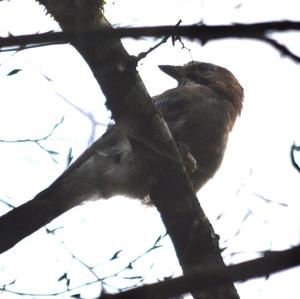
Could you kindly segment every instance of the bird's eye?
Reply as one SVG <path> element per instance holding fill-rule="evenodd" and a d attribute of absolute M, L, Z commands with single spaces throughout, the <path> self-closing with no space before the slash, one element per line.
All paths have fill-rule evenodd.
<path fill-rule="evenodd" d="M 212 76 L 214 74 L 215 70 L 214 66 L 210 64 L 201 64 L 197 68 L 196 67 L 194 72 L 195 76 L 199 76 L 207 78 Z"/>
<path fill-rule="evenodd" d="M 210 64 L 201 64 L 200 69 L 200 70 L 204 72 L 208 72 L 213 71 L 213 66 Z"/>

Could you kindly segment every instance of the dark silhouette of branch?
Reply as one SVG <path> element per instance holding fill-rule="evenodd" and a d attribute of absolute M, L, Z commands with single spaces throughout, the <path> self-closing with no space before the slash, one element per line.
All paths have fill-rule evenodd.
<path fill-rule="evenodd" d="M 95 44 L 105 40 L 119 38 L 130 37 L 134 38 L 147 37 L 179 36 L 199 40 L 203 45 L 211 40 L 227 38 L 245 38 L 261 40 L 270 44 L 282 53 L 299 63 L 300 58 L 285 47 L 276 41 L 267 37 L 267 34 L 271 32 L 284 32 L 292 30 L 300 31 L 300 22 L 286 21 L 275 21 L 273 22 L 266 22 L 250 24 L 241 24 L 237 23 L 232 25 L 209 25 L 202 24 L 198 25 L 178 26 L 159 26 L 147 27 L 125 28 L 103 28 L 95 30 L 90 30 L 79 33 L 65 32 L 49 32 L 41 34 L 37 34 L 17 36 L 11 36 L 4 38 L 0 38 L 0 48 L 8 48 L 1 51 L 13 50 L 17 50 L 39 46 L 45 46 L 53 44 L 61 44 L 80 40 L 86 42 Z"/>
<path fill-rule="evenodd" d="M 290 155 L 292 164 L 296 170 L 300 173 L 300 167 L 298 163 L 296 162 L 294 154 L 296 150 L 297 151 L 299 152 L 300 150 L 300 146 L 298 146 L 294 144 L 291 147 L 290 151 Z"/>
<path fill-rule="evenodd" d="M 154 46 L 147 50 L 147 51 L 139 53 L 139 56 L 138 54 L 137 59 L 138 61 L 143 59 L 149 54 L 153 51 L 155 50 L 163 44 L 167 42 L 167 41 L 171 36 L 170 34 L 169 36 L 165 36 L 161 41 Z M 182 21 L 180 19 L 175 26 L 179 26 Z M 174 38 L 171 39 L 174 40 Z"/>
<path fill-rule="evenodd" d="M 281 44 L 277 41 L 271 38 L 265 37 L 266 36 L 259 38 L 258 36 L 257 40 L 258 39 L 265 42 L 269 44 L 280 52 L 282 56 L 286 56 L 290 58 L 292 60 L 297 63 L 300 63 L 300 57 L 296 55 L 288 49 L 285 45 Z"/>
<path fill-rule="evenodd" d="M 175 296 L 197 290 L 203 290 L 209 287 L 213 283 L 214 287 L 219 286 L 229 281 L 242 282 L 246 280 L 259 277 L 268 276 L 273 273 L 294 267 L 300 265 L 300 245 L 291 249 L 275 252 L 265 252 L 264 257 L 221 268 L 214 268 L 195 271 L 193 274 L 189 274 L 177 278 L 166 280 L 162 282 L 150 284 L 121 293 L 112 295 L 106 294 L 102 294 L 98 299 L 130 299 L 139 298 L 148 299 L 157 298 L 155 299 L 171 298 Z"/>

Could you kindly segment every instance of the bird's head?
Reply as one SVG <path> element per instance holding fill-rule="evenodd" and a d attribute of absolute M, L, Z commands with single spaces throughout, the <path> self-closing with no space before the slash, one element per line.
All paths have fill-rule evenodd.
<path fill-rule="evenodd" d="M 227 69 L 214 64 L 202 62 L 192 61 L 182 66 L 164 65 L 160 65 L 159 68 L 164 72 L 173 78 L 178 81 L 178 86 L 183 86 L 197 84 L 205 86 L 212 89 L 217 92 L 223 97 L 233 103 L 239 113 L 242 109 L 243 95 L 243 89 L 233 74 Z"/>

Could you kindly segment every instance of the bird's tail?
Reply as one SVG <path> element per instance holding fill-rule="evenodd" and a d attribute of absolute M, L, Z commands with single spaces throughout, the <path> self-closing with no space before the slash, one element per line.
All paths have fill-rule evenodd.
<path fill-rule="evenodd" d="M 52 220 L 78 204 L 79 203 L 71 200 L 64 200 L 63 204 L 59 203 L 62 199 L 58 193 L 52 194 L 51 190 L 46 189 L 31 200 L 12 210 L 0 218 L 0 234 L 1 238 L 0 245 L 0 253 L 4 252 L 12 247 L 20 241 L 34 232 L 41 227 L 45 225 Z"/>
<path fill-rule="evenodd" d="M 87 200 L 106 198 L 120 194 L 142 199 L 147 194 L 147 185 L 145 182 L 145 178 L 134 156 L 128 139 L 119 132 L 117 128 L 110 130 L 81 155 L 63 174 L 46 189 L 38 194 L 31 200 L 3 215 L 0 219 L 0 253 L 4 252 L 12 247 L 20 241 L 65 212 Z"/>

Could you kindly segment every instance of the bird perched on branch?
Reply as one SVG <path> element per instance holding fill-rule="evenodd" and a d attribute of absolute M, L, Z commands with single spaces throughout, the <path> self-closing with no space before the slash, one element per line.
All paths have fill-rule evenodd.
<path fill-rule="evenodd" d="M 228 137 L 237 117 L 241 113 L 243 98 L 243 89 L 232 73 L 224 68 L 210 63 L 190 62 L 183 66 L 160 65 L 160 69 L 167 74 L 178 81 L 178 87 L 168 90 L 152 99 L 162 113 L 177 144 L 191 178 L 195 191 L 199 190 L 214 174 L 220 166 L 226 146 Z M 109 128 L 107 132 L 88 149 L 55 181 L 48 188 L 36 195 L 34 199 L 9 212 L 0 218 L 0 233 L 1 237 L 0 252 L 5 251 L 30 234 L 64 212 L 86 200 L 102 198 L 108 198 L 114 195 L 123 195 L 143 199 L 148 195 L 151 187 L 156 181 L 150 167 L 140 162 L 134 153 L 129 138 L 117 124 Z"/>

